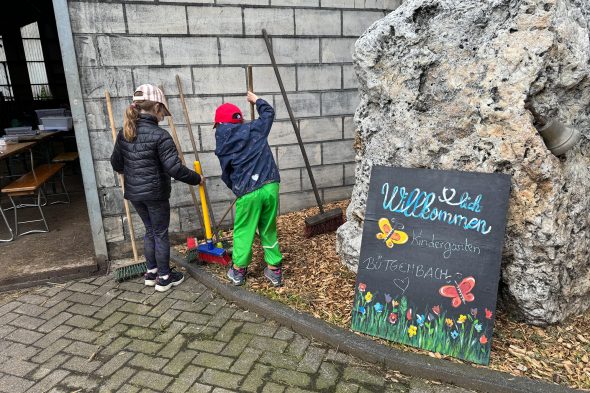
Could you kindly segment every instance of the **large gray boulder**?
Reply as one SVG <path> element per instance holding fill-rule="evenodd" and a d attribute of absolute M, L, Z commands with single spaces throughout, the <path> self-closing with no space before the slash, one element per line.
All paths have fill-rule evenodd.
<path fill-rule="evenodd" d="M 347 214 L 348 222 L 338 230 L 337 247 L 344 263 L 354 271 L 357 267 L 371 165 L 386 165 L 407 167 L 508 173 L 513 178 L 502 266 L 501 298 L 505 306 L 527 322 L 540 325 L 557 322 L 572 314 L 587 309 L 590 304 L 590 43 L 589 39 L 590 1 L 580 0 L 408 0 L 395 11 L 372 25 L 356 43 L 354 55 L 355 67 L 360 83 L 361 102 L 355 116 L 357 131 L 356 149 L 357 153 L 356 182 Z M 555 119 L 582 132 L 581 140 L 561 158 L 549 152 L 538 130 L 539 124 L 549 119 Z"/>

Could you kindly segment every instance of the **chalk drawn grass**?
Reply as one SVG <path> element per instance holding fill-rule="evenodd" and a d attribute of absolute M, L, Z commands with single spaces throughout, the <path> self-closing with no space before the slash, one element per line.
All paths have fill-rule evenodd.
<path fill-rule="evenodd" d="M 388 294 L 371 293 L 365 284 L 360 283 L 355 294 L 355 300 L 352 314 L 351 329 L 360 332 L 379 337 L 392 341 L 459 358 L 475 363 L 488 365 L 489 361 L 491 344 L 489 334 L 492 328 L 491 322 L 492 312 L 486 308 L 479 319 L 477 309 L 473 308 L 466 314 L 454 314 L 454 310 L 444 311 L 440 305 L 427 306 L 419 310 L 413 307 L 411 303 L 405 296 L 398 299 L 391 298 Z"/>

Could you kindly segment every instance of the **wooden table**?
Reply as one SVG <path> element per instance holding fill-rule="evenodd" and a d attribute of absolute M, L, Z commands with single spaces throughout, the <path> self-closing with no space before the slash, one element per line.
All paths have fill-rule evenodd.
<path fill-rule="evenodd" d="M 41 131 L 39 134 L 32 136 L 19 136 L 19 141 L 24 141 L 28 142 L 29 141 L 34 142 L 38 142 L 53 136 L 59 135 L 60 131 L 52 132 L 46 132 Z"/>
<path fill-rule="evenodd" d="M 18 154 L 26 150 L 30 150 L 37 142 L 21 142 L 23 143 L 9 144 L 7 145 L 0 150 L 0 160 L 1 160 L 13 155 Z"/>

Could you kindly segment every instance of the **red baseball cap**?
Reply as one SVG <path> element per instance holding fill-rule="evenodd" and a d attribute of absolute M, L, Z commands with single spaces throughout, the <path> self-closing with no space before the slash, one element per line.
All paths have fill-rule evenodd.
<path fill-rule="evenodd" d="M 224 103 L 216 109 L 214 122 L 215 120 L 214 129 L 218 123 L 233 123 L 235 124 L 243 122 L 243 116 L 240 108 L 233 104 L 229 103 Z"/>

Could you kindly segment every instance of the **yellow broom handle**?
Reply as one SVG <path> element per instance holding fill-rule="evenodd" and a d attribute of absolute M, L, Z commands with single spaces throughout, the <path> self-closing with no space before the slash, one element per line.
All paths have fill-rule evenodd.
<path fill-rule="evenodd" d="M 209 213 L 206 203 L 205 188 L 204 184 L 200 183 L 199 188 L 200 198 L 202 207 L 203 219 L 205 227 L 206 238 L 209 242 L 212 238 L 212 234 Z M 197 173 L 202 177 L 202 172 L 201 165 L 199 161 L 194 161 L 194 168 Z"/>

